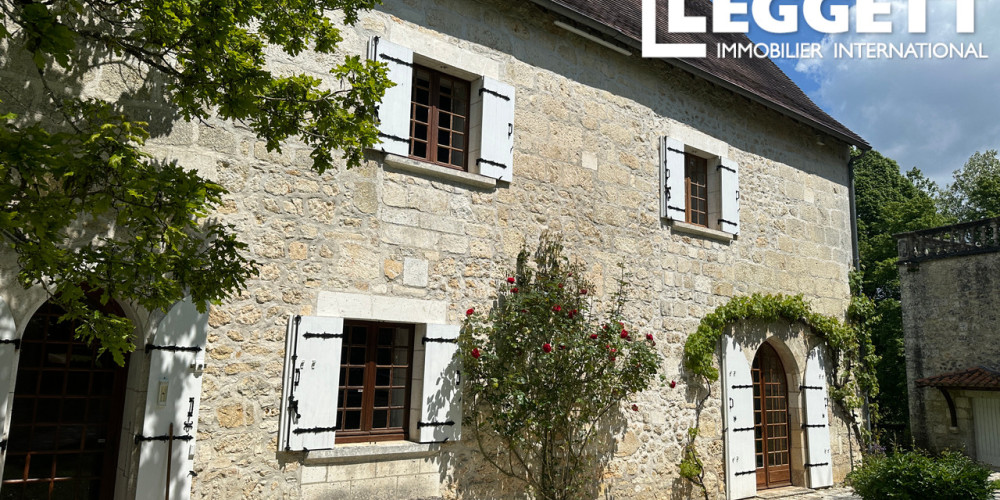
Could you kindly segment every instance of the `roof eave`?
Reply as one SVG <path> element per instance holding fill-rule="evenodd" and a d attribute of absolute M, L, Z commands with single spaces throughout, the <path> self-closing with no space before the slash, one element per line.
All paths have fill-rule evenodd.
<path fill-rule="evenodd" d="M 870 144 L 825 125 L 808 116 L 764 98 L 732 83 L 702 70 L 694 67 L 681 58 L 662 59 L 672 65 L 702 78 L 786 116 L 798 121 L 862 150 L 871 150 Z M 580 13 L 550 0 L 531 0 L 536 4 L 607 35 L 619 42 L 641 53 L 642 46 L 640 41 Z"/>

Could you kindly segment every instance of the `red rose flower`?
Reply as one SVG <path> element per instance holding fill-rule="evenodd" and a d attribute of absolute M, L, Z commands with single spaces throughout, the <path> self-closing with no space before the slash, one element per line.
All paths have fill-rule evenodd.
<path fill-rule="evenodd" d="M 473 348 L 473 351 L 472 349 L 471 354 L 474 358 L 478 359 L 481 355 L 481 354 L 478 348 Z"/>
<path fill-rule="evenodd" d="M 610 359 L 613 363 L 616 359 L 616 357 L 615 356 L 611 356 Z"/>
<path fill-rule="evenodd" d="M 513 277 L 508 277 L 507 280 L 508 283 L 515 283 L 515 278 Z"/>
<path fill-rule="evenodd" d="M 633 404 L 632 406 L 632 410 L 634 411 L 638 411 L 639 409 L 637 404 Z"/>
<path fill-rule="evenodd" d="M 652 341 L 654 340 L 654 338 L 652 334 L 647 334 L 646 336 L 647 340 Z"/>
<path fill-rule="evenodd" d="M 559 283 L 558 286 L 558 288 L 562 289 L 563 288 L 563 284 L 561 283 Z"/>
<path fill-rule="evenodd" d="M 610 344 L 606 344 L 605 348 L 608 349 L 610 349 Z"/>
<path fill-rule="evenodd" d="M 588 290 L 586 289 L 581 289 L 580 292 L 581 295 L 586 295 L 588 292 Z"/>
<path fill-rule="evenodd" d="M 628 334 L 627 330 L 624 330 L 624 328 L 621 332 L 621 338 L 627 338 L 629 334 Z"/>
<path fill-rule="evenodd" d="M 617 349 L 615 348 L 611 348 L 610 350 L 612 353 L 616 353 L 617 351 Z"/>
<path fill-rule="evenodd" d="M 548 343 L 544 343 L 542 347 L 544 352 L 546 353 L 550 353 L 552 351 L 552 347 L 551 344 Z"/>
<path fill-rule="evenodd" d="M 596 334 L 591 334 L 590 337 L 592 339 L 596 339 L 598 338 L 598 334 L 594 333 Z"/>
<path fill-rule="evenodd" d="M 566 348 L 566 346 L 562 344 L 560 344 L 559 347 L 561 350 L 565 350 Z"/>
<path fill-rule="evenodd" d="M 676 381 L 672 380 L 670 383 L 670 387 L 673 388 L 677 387 L 676 386 Z"/>
<path fill-rule="evenodd" d="M 466 311 L 466 315 L 469 316 L 471 316 L 475 311 L 474 312 L 474 308 L 470 308 Z"/>
<path fill-rule="evenodd" d="M 560 312 L 561 310 L 561 306 L 559 305 L 554 305 L 552 308 L 552 310 L 556 312 Z"/>
<path fill-rule="evenodd" d="M 519 289 L 516 287 L 515 287 L 511 289 L 511 293 L 518 293 Z"/>

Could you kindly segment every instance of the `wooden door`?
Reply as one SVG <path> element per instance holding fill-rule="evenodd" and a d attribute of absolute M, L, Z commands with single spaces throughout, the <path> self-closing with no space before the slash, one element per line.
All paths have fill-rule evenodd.
<path fill-rule="evenodd" d="M 73 335 L 76 324 L 69 322 L 58 323 L 57 318 L 64 312 L 57 306 L 46 302 L 31 319 L 24 333 L 15 385 L 7 454 L 0 494 L 2 499 L 105 499 L 113 496 L 127 370 L 114 363 L 109 354 L 97 357 L 96 349 L 74 339 Z"/>
<path fill-rule="evenodd" d="M 761 346 L 754 360 L 751 371 L 753 384 L 756 474 L 758 489 L 770 488 L 790 485 L 790 435 L 788 405 L 787 377 L 777 353 L 770 345 L 765 343 Z"/>

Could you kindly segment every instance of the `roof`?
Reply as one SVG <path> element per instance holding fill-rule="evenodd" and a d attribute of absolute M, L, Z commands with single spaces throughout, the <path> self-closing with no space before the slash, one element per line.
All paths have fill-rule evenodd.
<path fill-rule="evenodd" d="M 667 33 L 667 1 L 658 0 L 656 22 L 658 43 L 706 43 L 710 46 L 707 58 L 664 59 L 669 63 L 707 79 L 862 149 L 870 149 L 870 144 L 822 110 L 779 68 L 768 58 L 718 58 L 711 48 L 718 43 L 752 43 L 746 35 L 738 33 L 711 34 L 712 0 L 686 0 L 686 14 L 708 17 L 709 33 Z M 566 16 L 632 47 L 641 48 L 642 0 L 532 0 L 537 4 Z"/>
<path fill-rule="evenodd" d="M 981 366 L 961 371 L 951 372 L 931 377 L 923 378 L 916 381 L 917 387 L 935 387 L 957 389 L 980 390 L 1000 390 L 1000 373 Z"/>

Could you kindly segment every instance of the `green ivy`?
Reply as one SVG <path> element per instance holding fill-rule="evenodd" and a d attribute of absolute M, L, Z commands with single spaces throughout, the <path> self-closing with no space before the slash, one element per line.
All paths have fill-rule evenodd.
<path fill-rule="evenodd" d="M 848 310 L 849 324 L 835 318 L 814 312 L 802 295 L 756 294 L 735 297 L 705 316 L 694 333 L 688 337 L 684 347 L 684 365 L 692 375 L 704 377 L 709 384 L 719 379 L 719 372 L 714 363 L 714 356 L 726 327 L 748 319 L 766 322 L 784 321 L 801 323 L 823 339 L 834 354 L 835 376 L 829 390 L 831 397 L 852 420 L 852 426 L 859 441 L 868 442 L 874 438 L 856 419 L 854 410 L 866 408 L 869 420 L 877 421 L 879 416 L 877 403 L 872 402 L 879 391 L 875 370 L 879 357 L 875 354 L 871 339 L 871 326 L 878 321 L 875 304 L 865 296 L 855 292 Z M 700 486 L 695 473 L 698 462 L 694 444 L 697 428 L 693 427 L 689 432 L 694 431 L 686 446 L 680 466 L 682 476 Z M 696 408 L 696 427 L 704 401 L 707 395 Z"/>

